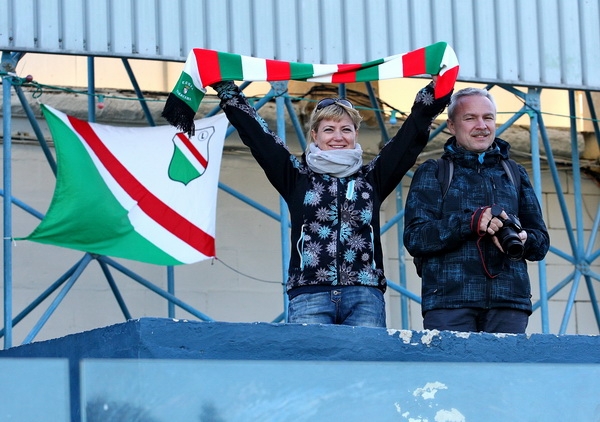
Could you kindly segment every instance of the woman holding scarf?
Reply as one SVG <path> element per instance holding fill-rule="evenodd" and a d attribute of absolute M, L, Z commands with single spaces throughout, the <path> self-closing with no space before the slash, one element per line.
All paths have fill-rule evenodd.
<path fill-rule="evenodd" d="M 228 81 L 212 85 L 221 101 L 220 106 L 274 187 L 288 204 L 291 220 L 291 253 L 286 288 L 289 298 L 288 323 L 313 323 L 379 327 L 386 327 L 384 292 L 387 285 L 384 273 L 382 248 L 380 237 L 380 208 L 383 201 L 394 190 L 428 142 L 430 125 L 446 106 L 451 93 L 439 99 L 434 98 L 434 81 L 419 91 L 409 116 L 397 133 L 371 162 L 364 164 L 358 134 L 362 117 L 347 99 L 327 98 L 320 100 L 310 116 L 307 138 L 311 141 L 301 159 L 293 155 L 277 135 L 270 130 L 236 85 Z"/>

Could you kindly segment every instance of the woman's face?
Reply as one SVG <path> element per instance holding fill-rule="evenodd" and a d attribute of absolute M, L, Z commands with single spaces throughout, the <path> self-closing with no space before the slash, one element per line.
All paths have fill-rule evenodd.
<path fill-rule="evenodd" d="M 311 133 L 313 140 L 316 146 L 323 151 L 341 149 L 354 149 L 358 133 L 351 118 L 346 114 L 338 121 L 325 119 L 320 122 L 316 131 L 312 129 Z"/>

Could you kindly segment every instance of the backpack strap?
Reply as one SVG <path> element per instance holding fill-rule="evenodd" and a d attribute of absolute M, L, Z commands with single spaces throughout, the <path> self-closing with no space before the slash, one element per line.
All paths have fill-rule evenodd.
<path fill-rule="evenodd" d="M 501 162 L 503 167 L 511 182 L 512 182 L 516 189 L 518 196 L 520 196 L 520 191 L 521 179 L 520 174 L 517 163 L 511 159 L 506 160 L 502 159 Z"/>
<path fill-rule="evenodd" d="M 437 158 L 437 163 L 438 167 L 436 175 L 442 189 L 442 198 L 445 198 L 446 194 L 448 190 L 453 176 L 454 166 L 452 160 L 441 158 Z"/>

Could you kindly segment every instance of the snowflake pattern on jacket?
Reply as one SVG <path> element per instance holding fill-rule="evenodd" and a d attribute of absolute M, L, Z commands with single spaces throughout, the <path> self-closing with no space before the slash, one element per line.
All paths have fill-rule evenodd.
<path fill-rule="evenodd" d="M 290 296 L 313 289 L 360 285 L 377 287 L 385 292 L 387 286 L 383 265 L 383 257 L 380 236 L 380 210 L 382 202 L 396 187 L 404 175 L 413 165 L 429 139 L 429 128 L 434 118 L 443 111 L 450 97 L 434 100 L 432 86 L 428 85 L 418 93 L 410 115 L 397 133 L 382 149 L 378 156 L 351 176 L 343 178 L 313 172 L 307 165 L 304 156 L 300 159 L 293 155 L 279 137 L 269 129 L 266 123 L 249 103 L 236 85 L 230 82 L 222 82 L 214 86 L 221 101 L 221 106 L 242 140 L 249 148 L 271 183 L 288 204 L 291 221 L 291 251 L 287 284 L 287 291 Z"/>

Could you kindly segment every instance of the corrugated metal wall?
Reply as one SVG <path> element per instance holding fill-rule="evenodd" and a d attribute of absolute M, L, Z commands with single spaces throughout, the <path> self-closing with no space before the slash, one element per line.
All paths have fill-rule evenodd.
<path fill-rule="evenodd" d="M 446 41 L 456 50 L 461 66 L 460 79 L 464 81 L 504 83 L 519 85 L 600 90 L 600 8 L 597 0 L 0 0 L 0 49 L 4 51 L 20 51 L 83 55 L 100 55 L 173 61 L 184 61 L 190 49 L 200 47 L 260 57 L 315 63 L 356 63 L 405 52 L 439 41 Z"/>

